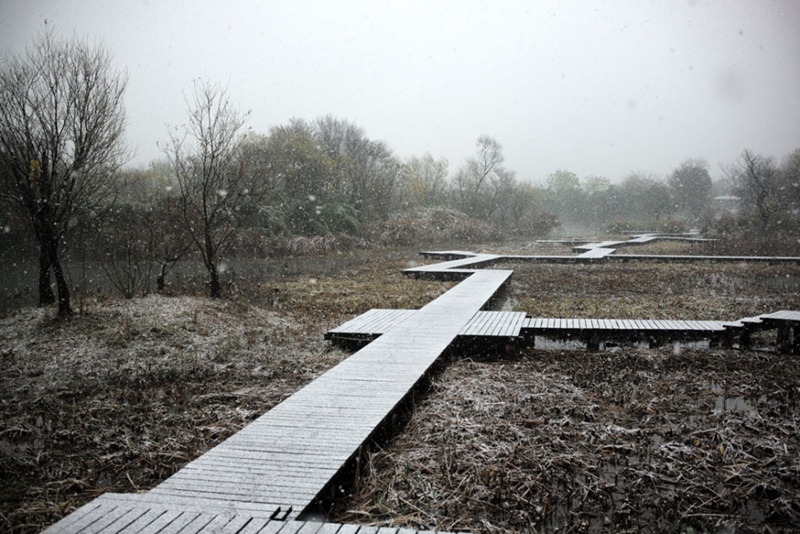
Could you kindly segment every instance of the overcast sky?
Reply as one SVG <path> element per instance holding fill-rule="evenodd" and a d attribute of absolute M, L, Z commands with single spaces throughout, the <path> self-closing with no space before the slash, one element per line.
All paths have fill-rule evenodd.
<path fill-rule="evenodd" d="M 128 139 L 140 165 L 161 156 L 156 143 L 167 139 L 167 125 L 181 125 L 187 112 L 183 97 L 195 78 L 222 82 L 243 110 L 251 110 L 250 128 L 263 133 L 295 116 L 310 120 L 328 113 L 362 126 L 370 138 L 384 141 L 402 158 L 426 153 L 449 159 L 451 172 L 473 153 L 478 135 L 489 134 L 504 146 L 507 166 L 521 179 L 539 183 L 558 168 L 618 181 L 634 170 L 666 175 L 686 158 L 701 157 L 710 162 L 712 176 L 719 176 L 719 164 L 734 161 L 745 147 L 780 159 L 800 146 L 800 2 L 793 0 L 647 1 L 643 0 L 517 1 L 347 1 L 91 0 L 1 0 L 0 5 L 0 50 L 19 53 L 46 24 L 67 38 L 74 33 L 103 41 L 130 79 L 125 102 L 129 118 Z"/>

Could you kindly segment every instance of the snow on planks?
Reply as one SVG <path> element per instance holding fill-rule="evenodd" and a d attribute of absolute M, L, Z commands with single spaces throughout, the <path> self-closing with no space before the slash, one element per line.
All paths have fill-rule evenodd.
<path fill-rule="evenodd" d="M 325 333 L 325 339 L 333 340 L 340 339 L 372 339 L 381 335 L 387 330 L 414 314 L 417 310 L 403 310 L 371 309 L 363 314 Z M 525 318 L 525 312 L 491 311 L 478 311 L 458 333 L 459 336 L 477 336 L 518 337 Z"/>
<path fill-rule="evenodd" d="M 312 509 L 333 487 L 334 482 L 370 437 L 403 402 L 457 336 L 516 336 L 539 332 L 689 332 L 706 333 L 775 325 L 794 330 L 794 350 L 800 350 L 800 312 L 786 310 L 736 322 L 526 318 L 522 312 L 484 312 L 480 311 L 513 274 L 507 270 L 474 271 L 475 266 L 495 263 L 501 256 L 454 251 L 426 255 L 446 257 L 448 262 L 404 270 L 407 275 L 466 279 L 420 310 L 373 310 L 371 315 L 360 316 L 331 332 L 345 333 L 349 328 L 366 337 L 381 336 L 210 451 L 147 493 L 132 495 L 105 494 L 48 528 L 46 533 L 131 534 L 181 532 L 185 534 L 214 532 L 304 534 L 407 534 L 415 531 L 301 521 L 303 512 Z M 605 243 L 587 247 L 585 257 L 507 257 L 515 261 L 551 261 L 654 259 L 674 261 L 720 258 L 703 257 L 625 256 L 598 251 Z M 724 258 L 735 261 L 746 261 L 754 258 Z M 796 257 L 776 260 L 800 262 Z M 756 258 L 773 262 L 775 258 Z"/>
<path fill-rule="evenodd" d="M 171 502 L 153 498 L 147 494 L 104 494 L 58 523 L 62 528 L 61 532 L 79 532 L 83 534 L 127 534 L 131 533 L 164 534 L 172 533 L 189 534 L 368 534 L 414 534 L 422 531 L 384 527 L 379 528 L 310 521 L 287 520 L 278 515 L 262 510 L 239 510 L 207 504 L 202 506 L 189 504 L 178 506 Z"/>
<path fill-rule="evenodd" d="M 313 510 L 332 490 L 335 479 L 358 454 L 361 446 L 393 414 L 467 324 L 510 278 L 512 270 L 466 271 L 470 257 L 445 264 L 458 269 L 466 279 L 424 307 L 393 321 L 383 322 L 383 317 L 368 317 L 362 322 L 367 330 L 384 330 L 380 337 L 309 384 L 233 436 L 224 441 L 145 494 L 129 496 L 102 496 L 49 528 L 46 532 L 118 533 L 223 532 L 258 526 L 254 532 L 316 532 L 315 524 L 299 521 L 304 511 Z M 377 532 L 377 529 L 342 526 L 340 530 L 325 524 L 325 532 Z M 441 264 L 416 271 L 442 273 Z M 497 257 L 483 254 L 474 260 L 483 264 Z M 397 529 L 379 529 L 395 533 Z"/>

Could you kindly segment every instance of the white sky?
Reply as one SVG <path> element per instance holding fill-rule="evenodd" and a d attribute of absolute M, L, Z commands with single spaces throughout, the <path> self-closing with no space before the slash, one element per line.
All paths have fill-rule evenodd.
<path fill-rule="evenodd" d="M 370 138 L 384 141 L 401 157 L 429 153 L 449 159 L 451 172 L 473 153 L 478 135 L 489 134 L 504 146 L 507 166 L 521 179 L 541 182 L 556 169 L 567 169 L 581 176 L 598 175 L 617 181 L 635 169 L 665 175 L 688 157 L 707 158 L 714 176 L 719 176 L 719 164 L 733 162 L 745 148 L 780 158 L 800 146 L 800 2 L 793 0 L 661 0 L 455 1 L 153 0 L 1 0 L 0 5 L 0 50 L 17 54 L 43 29 L 45 20 L 64 38 L 74 33 L 103 41 L 130 78 L 126 101 L 129 119 L 128 138 L 140 165 L 162 155 L 155 143 L 167 139 L 167 125 L 181 125 L 187 112 L 183 98 L 195 77 L 222 82 L 243 110 L 251 110 L 250 128 L 261 133 L 294 117 L 312 119 L 329 113 L 362 126 Z"/>

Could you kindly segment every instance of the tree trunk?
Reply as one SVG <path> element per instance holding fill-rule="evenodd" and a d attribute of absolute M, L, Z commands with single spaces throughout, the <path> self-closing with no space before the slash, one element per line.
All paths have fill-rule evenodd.
<path fill-rule="evenodd" d="M 64 274 L 62 267 L 58 258 L 58 237 L 52 234 L 52 232 L 47 232 L 43 235 L 42 246 L 55 275 L 58 298 L 58 316 L 63 317 L 73 314 L 70 304 L 70 296 L 69 287 Z"/>
<path fill-rule="evenodd" d="M 210 280 L 210 298 L 221 298 L 221 287 L 218 269 L 215 263 L 213 266 L 209 268 Z"/>
<path fill-rule="evenodd" d="M 72 314 L 72 311 L 70 303 L 70 296 L 69 287 L 66 281 L 63 270 L 57 257 L 57 255 L 52 262 L 55 275 L 58 294 L 58 315 L 61 317 L 67 316 Z"/>
<path fill-rule="evenodd" d="M 38 287 L 39 293 L 39 300 L 38 305 L 44 307 L 49 306 L 55 303 L 56 299 L 50 283 L 50 264 L 49 257 L 44 248 L 44 244 L 40 242 L 40 256 L 39 261 L 40 265 L 39 272 L 39 283 Z"/>
<path fill-rule="evenodd" d="M 218 249 L 214 248 L 214 243 L 209 229 L 207 226 L 204 230 L 204 235 L 205 249 L 203 252 L 205 256 L 205 263 L 210 276 L 209 290 L 211 298 L 221 298 L 221 287 L 219 278 L 218 261 L 217 255 Z"/>
<path fill-rule="evenodd" d="M 159 272 L 157 276 L 157 292 L 162 293 L 165 288 L 165 281 L 167 262 L 161 262 Z"/>

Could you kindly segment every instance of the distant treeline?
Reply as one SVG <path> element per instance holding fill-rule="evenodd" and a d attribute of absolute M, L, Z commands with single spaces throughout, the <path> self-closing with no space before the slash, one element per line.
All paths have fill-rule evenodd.
<path fill-rule="evenodd" d="M 474 154 L 451 171 L 448 161 L 428 155 L 400 160 L 386 143 L 370 139 L 362 129 L 347 120 L 328 116 L 309 121 L 297 118 L 261 134 L 245 131 L 247 115 L 239 112 L 220 85 L 198 81 L 187 98 L 188 120 L 184 127 L 171 130 L 163 147 L 165 158 L 141 169 L 122 169 L 126 157 L 123 97 L 128 78 L 114 68 L 107 50 L 81 39 L 61 40 L 47 32 L 24 55 L 8 59 L 0 71 L 0 207 L 5 220 L 0 235 L 0 255 L 5 259 L 37 258 L 39 265 L 39 304 L 56 303 L 50 275 L 55 275 L 60 315 L 71 313 L 69 286 L 59 251 L 66 251 L 73 260 L 102 262 L 110 280 L 127 297 L 147 291 L 152 280 L 161 290 L 174 264 L 190 256 L 201 260 L 209 273 L 209 294 L 220 296 L 219 266 L 222 259 L 319 254 L 356 248 L 443 243 L 468 243 L 543 237 L 560 228 L 563 233 L 638 230 L 681 231 L 695 227 L 720 236 L 772 238 L 798 237 L 800 225 L 800 149 L 781 162 L 745 150 L 737 162 L 724 169 L 725 179 L 713 184 L 704 160 L 686 160 L 665 178 L 635 172 L 618 183 L 597 175 L 581 178 L 566 170 L 556 170 L 542 184 L 518 179 L 505 165 L 501 143 L 487 135 L 478 137 Z"/>
<path fill-rule="evenodd" d="M 209 260 L 322 254 L 358 248 L 481 242 L 545 237 L 560 229 L 561 233 L 645 230 L 680 232 L 694 227 L 720 237 L 784 237 L 800 235 L 798 219 L 800 204 L 800 149 L 782 163 L 746 151 L 737 163 L 725 169 L 726 181 L 713 184 L 705 161 L 688 159 L 665 178 L 634 172 L 617 184 L 604 177 L 579 177 L 566 170 L 555 171 L 543 184 L 533 185 L 519 180 L 504 165 L 502 147 L 496 140 L 482 135 L 477 141 L 475 154 L 452 172 L 447 161 L 427 155 L 400 160 L 385 143 L 369 139 L 363 130 L 350 122 L 328 116 L 310 122 L 298 119 L 271 129 L 268 134 L 246 133 L 224 172 L 241 174 L 241 185 L 251 190 L 221 208 L 230 212 L 249 212 L 243 223 L 230 219 L 222 224 L 231 234 Z M 133 296 L 153 281 L 153 289 L 163 289 L 168 272 L 177 261 L 196 256 L 192 225 L 202 223 L 185 210 L 187 192 L 181 186 L 175 163 L 165 159 L 139 169 L 120 170 L 114 174 L 116 201 L 103 213 L 77 217 L 63 239 L 70 258 L 107 262 L 107 273 L 125 296 Z M 7 205 L 2 247 L 5 255 L 35 257 L 37 250 L 24 214 Z M 205 192 L 218 200 L 234 198 L 233 192 L 220 188 Z"/>

